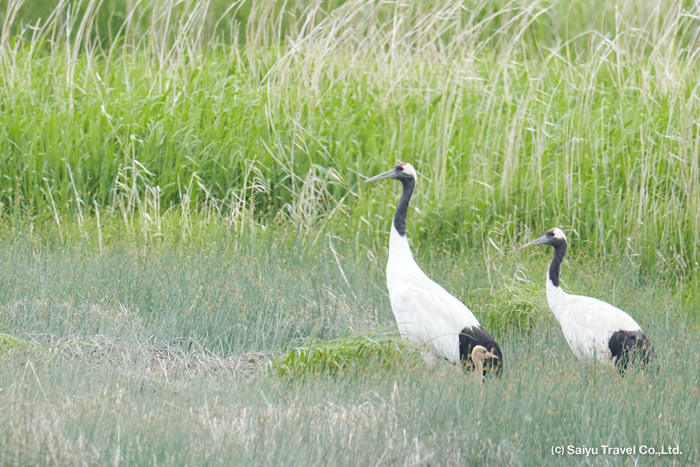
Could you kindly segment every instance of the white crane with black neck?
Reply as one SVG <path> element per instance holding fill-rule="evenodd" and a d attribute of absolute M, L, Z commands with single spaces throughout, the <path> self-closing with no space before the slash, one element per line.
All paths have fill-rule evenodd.
<path fill-rule="evenodd" d="M 386 271 L 388 289 L 392 308 L 401 335 L 428 349 L 425 355 L 426 363 L 431 367 L 440 359 L 446 359 L 454 364 L 461 363 L 472 370 L 475 366 L 472 360 L 472 350 L 477 346 L 481 346 L 490 353 L 484 361 L 486 369 L 495 369 L 499 374 L 502 369 L 502 353 L 494 338 L 482 328 L 477 319 L 465 305 L 432 280 L 419 268 L 412 255 L 406 235 L 406 216 L 417 179 L 416 170 L 408 163 L 400 163 L 392 169 L 369 179 L 365 182 L 372 182 L 384 179 L 395 179 L 402 183 L 403 191 L 395 212 L 390 234 L 389 255 Z"/>
<path fill-rule="evenodd" d="M 632 358 L 637 359 L 646 364 L 653 355 L 653 350 L 649 341 L 636 321 L 624 311 L 608 303 L 592 297 L 567 294 L 561 289 L 559 278 L 560 266 L 567 250 L 567 240 L 563 231 L 558 228 L 552 228 L 544 235 L 526 244 L 522 248 L 543 244 L 552 246 L 555 252 L 546 277 L 546 294 L 549 307 L 558 321 L 569 346 L 578 359 L 582 361 L 597 361 L 610 363 L 623 373 Z"/>

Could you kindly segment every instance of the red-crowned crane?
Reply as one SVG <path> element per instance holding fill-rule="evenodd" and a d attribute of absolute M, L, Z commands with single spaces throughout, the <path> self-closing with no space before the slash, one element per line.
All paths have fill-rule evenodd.
<path fill-rule="evenodd" d="M 479 322 L 466 306 L 423 273 L 413 258 L 406 235 L 406 217 L 409 204 L 418 177 L 415 170 L 409 163 L 400 163 L 392 169 L 369 179 L 365 182 L 372 182 L 384 179 L 395 179 L 402 183 L 403 191 L 394 215 L 390 236 L 388 265 L 386 269 L 387 283 L 392 308 L 401 335 L 428 349 L 425 355 L 425 361 L 431 368 L 438 359 L 444 359 L 456 364 L 460 362 L 469 368 L 474 368 L 471 354 L 474 347 L 481 345 L 494 355 L 486 360 L 486 367 L 496 369 L 499 373 L 502 369 L 502 353 L 494 338 L 480 326 Z"/>
<path fill-rule="evenodd" d="M 622 310 L 610 304 L 591 297 L 567 294 L 560 288 L 559 273 L 561 264 L 567 250 L 567 241 L 563 231 L 558 228 L 552 228 L 544 235 L 526 244 L 522 248 L 543 244 L 552 246 L 554 250 L 553 258 L 548 271 L 546 282 L 546 294 L 549 307 L 561 326 L 564 336 L 573 352 L 579 360 L 609 362 L 623 373 L 632 357 L 638 358 L 646 364 L 653 355 L 653 350 L 649 341 L 635 320 Z"/>

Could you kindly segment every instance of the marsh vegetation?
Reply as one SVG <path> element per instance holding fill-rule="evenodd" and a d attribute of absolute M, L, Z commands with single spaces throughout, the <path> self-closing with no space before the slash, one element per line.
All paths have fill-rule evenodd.
<path fill-rule="evenodd" d="M 0 463 L 5 464 L 391 464 L 517 464 L 580 463 L 697 464 L 700 409 L 698 324 L 700 239 L 700 11 L 694 2 L 556 1 L 383 2 L 250 2 L 89 0 L 75 1 L 6 0 L 0 3 L 0 421 Z M 398 187 L 362 185 L 364 178 L 391 167 L 396 160 L 410 161 L 421 174 L 408 219 L 408 236 L 421 268 L 463 301 L 498 339 L 507 358 L 503 377 L 478 386 L 448 364 L 428 373 L 413 350 L 396 338 L 384 280 L 388 235 Z M 658 350 L 656 370 L 625 375 L 581 365 L 570 352 L 543 296 L 548 251 L 522 253 L 515 248 L 554 225 L 564 229 L 573 246 L 561 270 L 564 288 L 613 302 L 635 317 Z M 551 456 L 552 446 L 679 446 L 682 455 Z"/>

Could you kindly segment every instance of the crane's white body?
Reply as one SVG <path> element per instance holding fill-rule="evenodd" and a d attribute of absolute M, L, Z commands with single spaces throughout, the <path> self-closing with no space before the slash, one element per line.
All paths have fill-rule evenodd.
<path fill-rule="evenodd" d="M 565 338 L 570 348 L 578 359 L 584 361 L 597 361 L 614 364 L 614 360 L 608 345 L 611 336 L 618 331 L 641 331 L 640 327 L 633 318 L 622 310 L 604 301 L 591 297 L 567 294 L 559 287 L 554 285 L 548 277 L 546 283 L 546 294 L 549 307 L 560 325 Z"/>
<path fill-rule="evenodd" d="M 460 360 L 459 334 L 463 329 L 479 326 L 479 322 L 465 305 L 426 275 L 415 262 L 406 236 L 401 236 L 392 224 L 390 237 L 389 256 L 386 272 L 391 305 L 401 335 L 419 344 L 428 346 L 429 356 L 432 360 L 444 359 L 457 364 Z M 429 364 L 433 362 L 426 358 Z"/>

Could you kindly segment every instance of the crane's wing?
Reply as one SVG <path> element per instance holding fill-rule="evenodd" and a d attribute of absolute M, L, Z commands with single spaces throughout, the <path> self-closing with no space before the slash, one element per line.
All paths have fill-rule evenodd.
<path fill-rule="evenodd" d="M 459 359 L 459 333 L 466 327 L 479 326 L 478 321 L 470 310 L 455 297 L 450 294 L 443 288 L 423 274 L 420 274 L 410 280 L 396 282 L 389 285 L 389 290 L 392 308 L 401 334 L 420 344 L 429 344 L 432 352 L 439 358 L 443 358 L 456 363 Z"/>
<path fill-rule="evenodd" d="M 590 297 L 574 295 L 568 295 L 567 304 L 557 318 L 562 328 L 563 333 L 574 354 L 580 359 L 587 360 L 611 361 L 612 357 L 608 345 L 610 336 L 617 331 L 623 330 L 628 331 L 636 331 L 641 329 L 634 319 L 622 310 L 606 302 Z"/>

